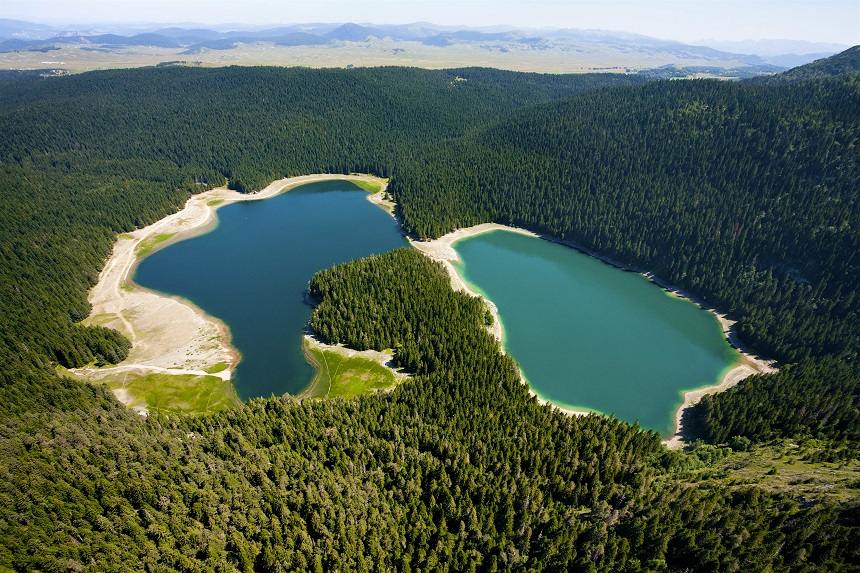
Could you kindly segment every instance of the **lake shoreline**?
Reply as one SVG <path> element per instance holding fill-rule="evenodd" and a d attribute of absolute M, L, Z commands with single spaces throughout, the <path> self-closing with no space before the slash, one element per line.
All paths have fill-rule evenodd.
<path fill-rule="evenodd" d="M 409 238 L 410 244 L 420 252 L 432 259 L 442 263 L 448 271 L 451 281 L 451 286 L 453 290 L 481 298 L 489 308 L 493 317 L 493 325 L 488 328 L 489 332 L 500 344 L 504 353 L 504 331 L 496 305 L 481 293 L 476 291 L 459 273 L 453 263 L 459 260 L 459 256 L 453 247 L 454 243 L 464 239 L 485 233 L 500 230 L 517 233 L 536 238 L 541 238 L 537 234 L 524 229 L 506 226 L 495 223 L 485 223 L 471 227 L 456 230 L 432 241 L 417 241 Z M 583 416 L 596 413 L 591 411 L 572 408 L 553 403 L 537 394 L 520 371 L 520 379 L 522 383 L 528 386 L 530 395 L 534 397 L 541 405 L 548 405 L 566 415 L 571 416 Z"/>
<path fill-rule="evenodd" d="M 740 342 L 732 328 L 734 322 L 703 301 L 647 272 L 601 255 L 577 243 L 498 223 L 486 223 L 454 231 L 432 241 L 419 241 L 405 232 L 397 216 L 394 202 L 386 197 L 387 180 L 367 175 L 317 174 L 280 179 L 254 194 L 241 194 L 221 186 L 190 197 L 182 209 L 146 227 L 119 236 L 113 250 L 89 296 L 92 311 L 84 323 L 109 327 L 120 331 L 133 342 L 129 357 L 118 365 L 101 368 L 87 367 L 70 370 L 76 376 L 95 382 L 120 368 L 143 371 L 189 373 L 209 375 L 206 370 L 219 362 L 229 366 L 215 375 L 229 382 L 241 358 L 239 351 L 231 345 L 231 334 L 228 326 L 187 300 L 162 294 L 137 285 L 132 280 L 135 269 L 141 260 L 150 254 L 177 242 L 209 232 L 217 226 L 217 210 L 223 206 L 242 201 L 265 200 L 303 185 L 322 181 L 349 180 L 371 181 L 383 185 L 380 191 L 368 194 L 367 200 L 390 214 L 413 248 L 444 265 L 450 275 L 452 289 L 480 297 L 486 302 L 494 318 L 489 332 L 503 345 L 504 332 L 496 306 L 461 277 L 453 263 L 460 259 L 452 245 L 462 239 L 493 231 L 502 230 L 548 240 L 572 248 L 617 268 L 641 274 L 673 296 L 686 299 L 716 316 L 728 341 L 742 356 L 741 363 L 729 369 L 718 384 L 687 391 L 675 415 L 675 433 L 662 442 L 671 448 L 683 447 L 682 415 L 684 411 L 705 395 L 724 391 L 752 374 L 775 372 L 773 364 L 754 355 Z M 600 413 L 553 404 L 529 388 L 529 392 L 541 404 L 548 404 L 566 415 L 580 416 Z M 154 241 L 142 257 L 137 255 L 146 241 Z M 117 399 L 126 404 L 134 398 L 117 392 Z M 156 239 L 157 235 L 171 235 L 165 240 Z M 315 341 L 321 347 L 337 348 Z M 529 383 L 520 373 L 523 383 Z"/>
<path fill-rule="evenodd" d="M 741 355 L 739 363 L 725 371 L 718 384 L 685 391 L 683 401 L 676 411 L 674 433 L 662 441 L 669 449 L 678 449 L 684 446 L 682 420 L 684 411 L 699 401 L 703 396 L 724 391 L 734 386 L 742 380 L 754 374 L 772 373 L 777 371 L 774 363 L 757 356 L 741 342 L 732 328 L 735 322 L 704 301 L 657 277 L 653 273 L 621 263 L 607 256 L 602 255 L 575 242 L 561 239 L 519 228 L 495 223 L 486 223 L 467 228 L 458 229 L 432 241 L 417 241 L 410 239 L 411 245 L 427 256 L 442 263 L 450 273 L 452 288 L 485 299 L 494 316 L 494 324 L 491 332 L 502 344 L 504 335 L 496 306 L 480 293 L 475 291 L 459 274 L 454 264 L 460 258 L 452 246 L 458 241 L 484 233 L 501 230 L 547 240 L 574 249 L 619 269 L 640 274 L 672 296 L 687 300 L 716 316 L 727 342 Z M 542 398 L 530 388 L 529 392 L 542 404 L 549 404 L 568 415 L 587 415 L 595 412 L 558 406 Z"/>
<path fill-rule="evenodd" d="M 243 194 L 222 187 L 214 188 L 190 197 L 182 209 L 146 227 L 118 236 L 111 255 L 100 272 L 98 281 L 87 296 L 92 309 L 84 324 L 104 326 L 118 330 L 133 343 L 128 358 L 117 365 L 100 368 L 86 367 L 68 370 L 76 376 L 95 383 L 119 369 L 147 372 L 177 372 L 210 375 L 206 370 L 219 363 L 228 364 L 227 368 L 213 375 L 229 382 L 242 355 L 232 346 L 230 329 L 222 321 L 208 314 L 188 300 L 159 293 L 133 283 L 134 272 L 141 259 L 174 243 L 212 231 L 217 225 L 216 211 L 223 206 L 242 201 L 265 200 L 303 185 L 322 181 L 349 180 L 372 181 L 386 185 L 386 180 L 366 175 L 315 174 L 276 180 L 257 193 Z M 126 405 L 134 398 L 122 393 L 114 394 Z M 169 234 L 167 240 L 159 240 Z M 144 256 L 137 255 L 143 249 Z"/>

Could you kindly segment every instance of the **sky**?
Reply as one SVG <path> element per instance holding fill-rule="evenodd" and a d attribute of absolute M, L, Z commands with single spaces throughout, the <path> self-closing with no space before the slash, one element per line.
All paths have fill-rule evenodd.
<path fill-rule="evenodd" d="M 342 22 L 399 24 L 423 21 L 442 25 L 574 28 L 618 30 L 685 42 L 707 39 L 730 41 L 753 39 L 786 39 L 854 45 L 860 44 L 860 0 L 456 0 L 93 0 L 1 0 L 0 17 L 52 24 L 156 22 L 163 23 L 193 22 L 209 25 L 229 23 L 268 25 L 315 22 Z"/>

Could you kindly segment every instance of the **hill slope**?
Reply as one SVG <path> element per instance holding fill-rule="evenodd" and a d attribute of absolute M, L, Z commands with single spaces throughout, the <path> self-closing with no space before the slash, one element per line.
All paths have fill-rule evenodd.
<path fill-rule="evenodd" d="M 796 67 L 784 73 L 763 81 L 776 82 L 785 81 L 792 82 L 826 78 L 847 74 L 860 74 L 860 46 L 855 46 L 833 56 L 816 60 L 808 64 Z"/>

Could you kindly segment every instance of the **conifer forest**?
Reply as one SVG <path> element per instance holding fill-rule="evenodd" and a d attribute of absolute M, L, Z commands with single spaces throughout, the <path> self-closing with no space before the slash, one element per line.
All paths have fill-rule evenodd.
<path fill-rule="evenodd" d="M 0 569 L 16 571 L 282 572 L 315 571 L 847 572 L 860 570 L 860 480 L 850 486 L 849 502 L 808 498 L 735 480 L 712 465 L 734 452 L 796 443 L 808 463 L 835 467 L 860 460 L 860 47 L 767 79 L 658 81 L 623 74 L 549 75 L 483 69 L 192 67 L 175 66 L 89 72 L 68 77 L 0 74 Z M 394 349 L 394 362 L 413 375 L 393 391 L 344 400 L 298 400 L 288 395 L 255 400 L 213 414 L 138 414 L 119 403 L 109 389 L 58 375 L 58 368 L 123 361 L 132 343 L 115 330 L 79 324 L 90 313 L 87 298 L 118 236 L 177 212 L 193 194 L 226 184 L 239 192 L 255 192 L 277 179 L 304 174 L 358 172 L 387 177 L 403 232 L 425 239 L 484 222 L 506 223 L 576 244 L 677 285 L 737 320 L 736 334 L 756 351 L 779 362 L 779 373 L 750 377 L 726 392 L 708 396 L 686 412 L 687 451 L 669 451 L 656 434 L 607 416 L 568 417 L 530 396 L 514 361 L 486 330 L 486 308 L 481 300 L 452 290 L 446 269 L 410 247 L 340 265 L 314 275 L 307 288 L 315 309 L 309 326 L 324 340 L 359 349 Z"/>

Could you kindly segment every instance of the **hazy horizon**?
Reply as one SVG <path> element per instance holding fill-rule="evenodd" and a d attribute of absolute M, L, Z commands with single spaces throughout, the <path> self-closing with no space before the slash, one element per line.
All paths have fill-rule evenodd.
<path fill-rule="evenodd" d="M 314 2 L 247 0 L 241 3 L 221 0 L 134 0 L 127 2 L 99 0 L 5 0 L 0 17 L 54 26 L 90 26 L 199 24 L 208 27 L 228 25 L 263 27 L 310 23 L 339 23 L 350 22 L 383 25 L 425 22 L 441 26 L 576 29 L 594 29 L 624 32 L 689 43 L 712 41 L 732 42 L 748 40 L 791 40 L 854 46 L 860 42 L 860 2 L 840 0 L 807 1 L 803 0 L 712 1 L 646 0 L 639 1 L 555 0 L 531 2 L 516 0 L 454 2 L 450 1 L 392 0 L 368 1 L 322 0 Z"/>

